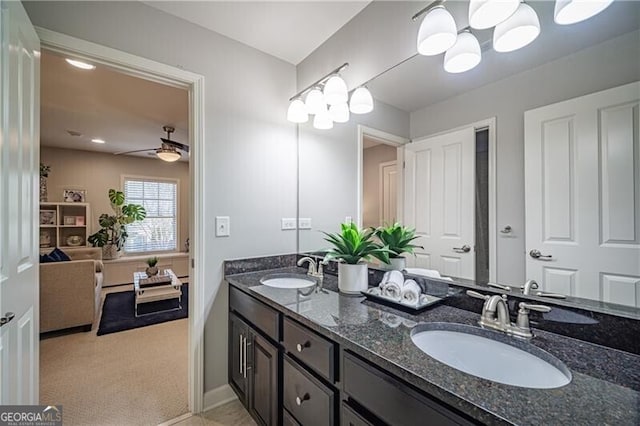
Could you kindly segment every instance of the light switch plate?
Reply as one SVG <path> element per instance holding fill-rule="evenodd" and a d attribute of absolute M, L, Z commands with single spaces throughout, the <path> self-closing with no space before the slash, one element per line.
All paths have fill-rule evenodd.
<path fill-rule="evenodd" d="M 282 222 L 281 229 L 284 230 L 295 230 L 297 222 L 296 218 L 282 218 Z"/>
<path fill-rule="evenodd" d="M 298 229 L 304 230 L 308 230 L 312 229 L 312 227 L 311 218 L 299 218 L 298 225 Z"/>
<path fill-rule="evenodd" d="M 230 236 L 230 218 L 227 216 L 218 216 L 215 218 L 216 232 L 216 237 L 223 237 Z"/>

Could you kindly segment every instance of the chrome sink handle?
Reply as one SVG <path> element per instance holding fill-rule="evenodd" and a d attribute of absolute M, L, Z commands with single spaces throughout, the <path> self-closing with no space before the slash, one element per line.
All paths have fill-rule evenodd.
<path fill-rule="evenodd" d="M 468 296 L 487 301 L 492 296 L 482 294 L 473 290 L 467 290 L 466 293 Z"/>
<path fill-rule="evenodd" d="M 518 314 L 516 322 L 516 326 L 522 331 L 524 335 L 523 337 L 532 337 L 529 320 L 529 315 L 530 311 L 545 312 L 550 312 L 551 310 L 550 306 L 543 305 L 529 304 L 524 302 L 520 302 L 519 307 Z"/>

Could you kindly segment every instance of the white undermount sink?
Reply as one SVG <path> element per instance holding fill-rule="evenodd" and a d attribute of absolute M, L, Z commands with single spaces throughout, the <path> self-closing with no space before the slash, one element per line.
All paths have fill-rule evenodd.
<path fill-rule="evenodd" d="M 431 323 L 417 325 L 412 331 L 411 337 L 414 344 L 429 356 L 453 368 L 478 377 L 504 384 L 527 388 L 548 389 L 561 387 L 571 382 L 571 372 L 562 362 L 547 352 L 527 342 L 516 340 L 512 337 L 502 335 L 496 332 L 460 324 L 446 323 Z"/>
<path fill-rule="evenodd" d="M 270 274 L 272 275 L 267 275 L 260 279 L 260 283 L 270 287 L 290 289 L 297 289 L 310 287 L 316 285 L 316 280 L 305 275 L 299 274 Z"/>

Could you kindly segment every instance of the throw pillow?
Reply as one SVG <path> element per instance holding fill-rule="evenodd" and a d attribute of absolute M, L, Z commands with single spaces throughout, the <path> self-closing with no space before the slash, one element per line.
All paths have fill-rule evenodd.
<path fill-rule="evenodd" d="M 46 263 L 55 262 L 55 260 L 48 254 L 43 254 L 45 255 L 40 255 L 40 263 Z"/>
<path fill-rule="evenodd" d="M 54 262 L 69 261 L 72 259 L 63 251 L 58 248 L 55 248 L 49 255 L 53 260 Z"/>

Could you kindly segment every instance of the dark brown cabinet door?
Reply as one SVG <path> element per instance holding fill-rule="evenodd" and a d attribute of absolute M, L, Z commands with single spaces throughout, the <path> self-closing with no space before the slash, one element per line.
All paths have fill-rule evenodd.
<path fill-rule="evenodd" d="M 228 347 L 229 381 L 230 384 L 237 394 L 241 402 L 245 405 L 247 404 L 248 381 L 248 373 L 246 360 L 248 351 L 246 349 L 249 342 L 249 329 L 248 325 L 233 313 L 229 313 L 229 349 Z"/>
<path fill-rule="evenodd" d="M 249 355 L 248 361 L 249 391 L 249 411 L 259 425 L 274 426 L 278 425 L 278 349 L 266 340 L 252 331 L 250 334 L 250 340 L 247 347 Z"/>

